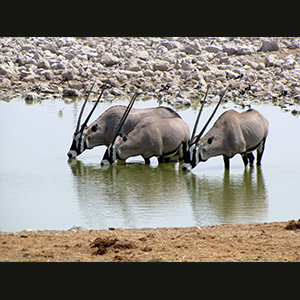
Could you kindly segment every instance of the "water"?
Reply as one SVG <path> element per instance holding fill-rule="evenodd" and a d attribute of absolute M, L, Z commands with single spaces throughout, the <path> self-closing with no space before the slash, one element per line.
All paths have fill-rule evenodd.
<path fill-rule="evenodd" d="M 70 147 L 73 133 L 82 101 L 74 103 L 67 99 L 48 100 L 32 105 L 26 105 L 23 99 L 14 99 L 9 104 L 0 100 L 0 231 L 19 231 L 25 229 L 68 229 L 77 223 L 92 229 L 106 229 L 110 227 L 141 228 L 145 227 L 190 226 L 200 226 L 227 223 L 248 223 L 278 221 L 300 218 L 300 212 L 300 155 L 300 141 L 299 137 L 300 119 L 269 104 L 251 106 L 260 111 L 269 119 L 270 129 L 261 168 L 244 168 L 241 157 L 237 156 L 231 159 L 229 172 L 224 170 L 222 157 L 217 157 L 200 164 L 190 173 L 182 172 L 179 163 L 159 164 L 155 158 L 151 158 L 151 165 L 144 165 L 141 157 L 130 158 L 128 165 L 114 165 L 105 170 L 100 167 L 100 162 L 105 150 L 104 146 L 85 151 L 75 160 L 68 162 L 66 154 Z M 192 128 L 197 112 L 193 107 L 177 111 Z M 91 122 L 111 105 L 126 104 L 126 102 L 101 103 L 97 108 Z M 155 100 L 143 101 L 139 100 L 133 105 L 138 108 L 158 106 Z M 199 126 L 200 128 L 215 106 L 205 107 Z M 221 106 L 212 124 L 224 110 Z M 235 107 L 233 103 L 226 103 L 226 109 Z M 92 107 L 92 103 L 88 103 L 85 116 Z M 240 112 L 242 108 L 234 108 Z"/>

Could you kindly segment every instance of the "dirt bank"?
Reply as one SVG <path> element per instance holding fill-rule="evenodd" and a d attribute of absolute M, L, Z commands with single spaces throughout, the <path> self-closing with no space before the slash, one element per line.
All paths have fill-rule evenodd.
<path fill-rule="evenodd" d="M 200 227 L 176 228 L 91 230 L 82 232 L 62 231 L 42 231 L 7 233 L 0 233 L 0 261 L 53 261 L 57 262 L 70 261 L 88 261 L 95 262 L 99 261 L 114 262 L 140 261 L 151 262 L 176 262 L 211 261 L 300 261 L 300 221 L 296 222 L 282 222 L 258 224 L 236 224 Z"/>

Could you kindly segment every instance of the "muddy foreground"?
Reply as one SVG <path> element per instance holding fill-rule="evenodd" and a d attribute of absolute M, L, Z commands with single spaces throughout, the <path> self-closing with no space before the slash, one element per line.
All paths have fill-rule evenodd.
<path fill-rule="evenodd" d="M 83 232 L 59 231 L 40 231 L 5 233 L 0 233 L 0 261 L 16 261 L 31 262 L 35 261 L 46 262 L 82 261 L 91 262 L 126 262 L 130 261 L 137 262 L 177 262 L 238 261 L 246 262 L 251 261 L 274 261 L 278 262 L 291 261 L 300 261 L 300 221 L 295 222 L 279 222 L 259 224 L 227 224 L 215 226 L 179 228 L 133 229 L 91 230 Z"/>

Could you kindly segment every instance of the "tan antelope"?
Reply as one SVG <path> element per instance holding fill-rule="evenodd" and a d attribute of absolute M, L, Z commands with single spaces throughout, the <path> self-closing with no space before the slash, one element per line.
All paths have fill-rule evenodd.
<path fill-rule="evenodd" d="M 245 167 L 247 166 L 249 159 L 251 167 L 253 165 L 254 157 L 252 152 L 257 149 L 257 165 L 260 165 L 262 157 L 264 151 L 265 143 L 268 133 L 269 124 L 267 119 L 261 113 L 254 109 L 250 109 L 244 112 L 240 113 L 234 110 L 230 110 L 223 113 L 214 124 L 212 128 L 201 138 L 204 131 L 221 101 L 225 92 L 224 92 L 217 106 L 209 120 L 198 136 L 190 140 L 186 150 L 182 167 L 184 171 L 190 170 L 196 166 L 199 162 L 208 160 L 209 158 L 222 155 L 223 156 L 225 169 L 229 169 L 229 159 L 237 154 L 241 154 Z"/>
<path fill-rule="evenodd" d="M 67 154 L 69 158 L 75 158 L 87 149 L 92 149 L 97 146 L 105 145 L 108 146 L 112 140 L 117 127 L 123 115 L 126 110 L 126 106 L 114 106 L 109 108 L 90 125 L 86 126 L 101 97 L 104 89 L 109 88 L 106 84 L 102 89 L 102 91 L 99 97 L 91 111 L 81 126 L 80 125 L 82 114 L 93 85 L 81 109 L 78 119 L 71 146 Z M 124 134 L 133 128 L 141 120 L 149 116 L 158 116 L 162 118 L 180 118 L 180 116 L 173 110 L 171 108 L 160 106 L 161 107 L 142 109 L 133 109 L 121 129 L 120 134 Z"/>
<path fill-rule="evenodd" d="M 179 154 L 179 159 L 183 159 L 183 150 L 189 140 L 190 131 L 188 126 L 177 114 L 177 117 L 171 118 L 163 118 L 159 116 L 148 116 L 141 120 L 130 130 L 124 135 L 117 131 L 112 141 L 105 152 L 101 165 L 108 165 L 113 163 L 117 159 L 125 160 L 130 157 L 141 155 L 144 159 L 146 163 L 150 163 L 150 158 L 154 156 L 157 157 L 160 163 L 168 160 L 172 156 Z M 121 123 L 118 129 L 121 129 L 122 125 Z"/>

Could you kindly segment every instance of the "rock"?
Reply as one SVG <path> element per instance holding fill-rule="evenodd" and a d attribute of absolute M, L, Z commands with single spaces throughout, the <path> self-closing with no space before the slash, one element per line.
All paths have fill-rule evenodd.
<path fill-rule="evenodd" d="M 185 46 L 183 49 L 183 51 L 187 54 L 195 54 L 197 51 L 198 50 L 191 46 Z"/>
<path fill-rule="evenodd" d="M 143 60 L 147 60 L 149 58 L 149 54 L 148 51 L 139 51 L 136 53 L 136 57 L 141 59 Z"/>
<path fill-rule="evenodd" d="M 51 52 L 55 54 L 57 52 L 58 48 L 59 47 L 55 44 L 57 43 L 52 42 L 47 42 L 46 44 L 42 46 L 42 50 L 49 50 Z"/>
<path fill-rule="evenodd" d="M 277 60 L 277 56 L 275 55 L 268 55 L 270 56 L 266 56 L 265 59 L 265 67 L 269 67 L 280 66 L 280 64 Z"/>
<path fill-rule="evenodd" d="M 184 61 L 182 61 L 181 65 L 181 69 L 185 71 L 189 71 L 194 69 L 193 65 Z"/>
<path fill-rule="evenodd" d="M 89 231 L 90 229 L 80 225 L 76 225 L 72 226 L 69 230 L 68 228 L 68 231 L 76 232 L 80 232 Z"/>
<path fill-rule="evenodd" d="M 230 79 L 235 78 L 240 74 L 234 72 L 230 70 L 226 70 L 225 69 L 226 77 Z"/>
<path fill-rule="evenodd" d="M 218 52 L 222 51 L 222 48 L 218 46 L 212 45 L 210 45 L 204 48 L 204 50 L 208 52 L 214 53 L 218 53 Z"/>
<path fill-rule="evenodd" d="M 25 77 L 31 74 L 32 73 L 24 70 L 22 70 L 19 75 L 21 80 Z"/>
<path fill-rule="evenodd" d="M 149 70 L 144 70 L 143 72 L 143 76 L 149 76 L 153 77 L 155 74 L 153 71 Z"/>
<path fill-rule="evenodd" d="M 0 67 L 0 75 L 5 75 L 9 72 L 8 71 L 5 67 L 1 66 Z"/>
<path fill-rule="evenodd" d="M 70 81 L 69 86 L 71 89 L 80 90 L 84 88 L 85 86 L 85 84 L 81 82 L 71 82 Z"/>
<path fill-rule="evenodd" d="M 238 50 L 238 46 L 236 44 L 229 42 L 231 43 L 227 43 L 223 44 L 223 51 L 227 53 L 228 55 L 232 55 L 236 53 Z"/>
<path fill-rule="evenodd" d="M 169 42 L 169 41 L 165 41 L 160 44 L 165 47 L 169 50 L 173 49 L 173 47 L 172 43 Z"/>
<path fill-rule="evenodd" d="M 62 77 L 67 77 L 68 80 L 73 80 L 74 78 L 75 73 L 74 70 L 68 69 L 64 71 L 63 71 L 62 75 L 61 73 Z"/>
<path fill-rule="evenodd" d="M 25 51 L 28 52 L 34 49 L 34 46 L 29 44 L 27 45 L 22 46 L 21 51 Z"/>
<path fill-rule="evenodd" d="M 257 70 L 261 70 L 265 69 L 265 64 L 261 62 L 257 65 Z"/>
<path fill-rule="evenodd" d="M 32 93 L 27 93 L 25 97 L 25 101 L 28 101 L 35 100 L 39 97 L 37 93 L 31 92 Z"/>
<path fill-rule="evenodd" d="M 44 75 L 47 80 L 51 80 L 53 76 L 52 72 L 49 70 L 45 70 L 43 71 L 39 74 Z"/>
<path fill-rule="evenodd" d="M 38 68 L 49 69 L 50 67 L 50 65 L 48 61 L 43 59 L 42 59 L 36 63 L 36 65 Z"/>
<path fill-rule="evenodd" d="M 239 47 L 236 53 L 238 55 L 249 55 L 255 52 L 253 48 L 252 47 L 242 46 L 243 47 Z"/>
<path fill-rule="evenodd" d="M 1 82 L 0 80 L 0 88 L 2 89 L 6 89 L 11 87 L 11 81 L 7 78 L 3 78 Z"/>
<path fill-rule="evenodd" d="M 133 62 L 132 63 L 131 62 L 127 68 L 129 71 L 133 71 L 136 72 L 141 70 L 141 67 L 137 64 Z"/>
<path fill-rule="evenodd" d="M 70 96 L 73 97 L 78 97 L 79 95 L 78 91 L 74 89 L 71 89 L 67 88 L 63 90 L 63 96 L 66 97 Z"/>
<path fill-rule="evenodd" d="M 260 51 L 268 52 L 269 51 L 278 51 L 279 49 L 278 42 L 275 40 L 263 40 L 263 43 L 261 49 L 260 47 Z"/>
<path fill-rule="evenodd" d="M 103 55 L 102 56 L 100 60 L 100 63 L 104 65 L 110 67 L 108 66 L 112 66 L 119 63 L 119 62 L 118 58 L 111 54 L 107 53 Z"/>
<path fill-rule="evenodd" d="M 157 61 L 153 63 L 152 67 L 154 71 L 158 71 L 156 70 L 163 71 L 167 71 L 169 67 L 169 63 L 165 61 Z"/>

